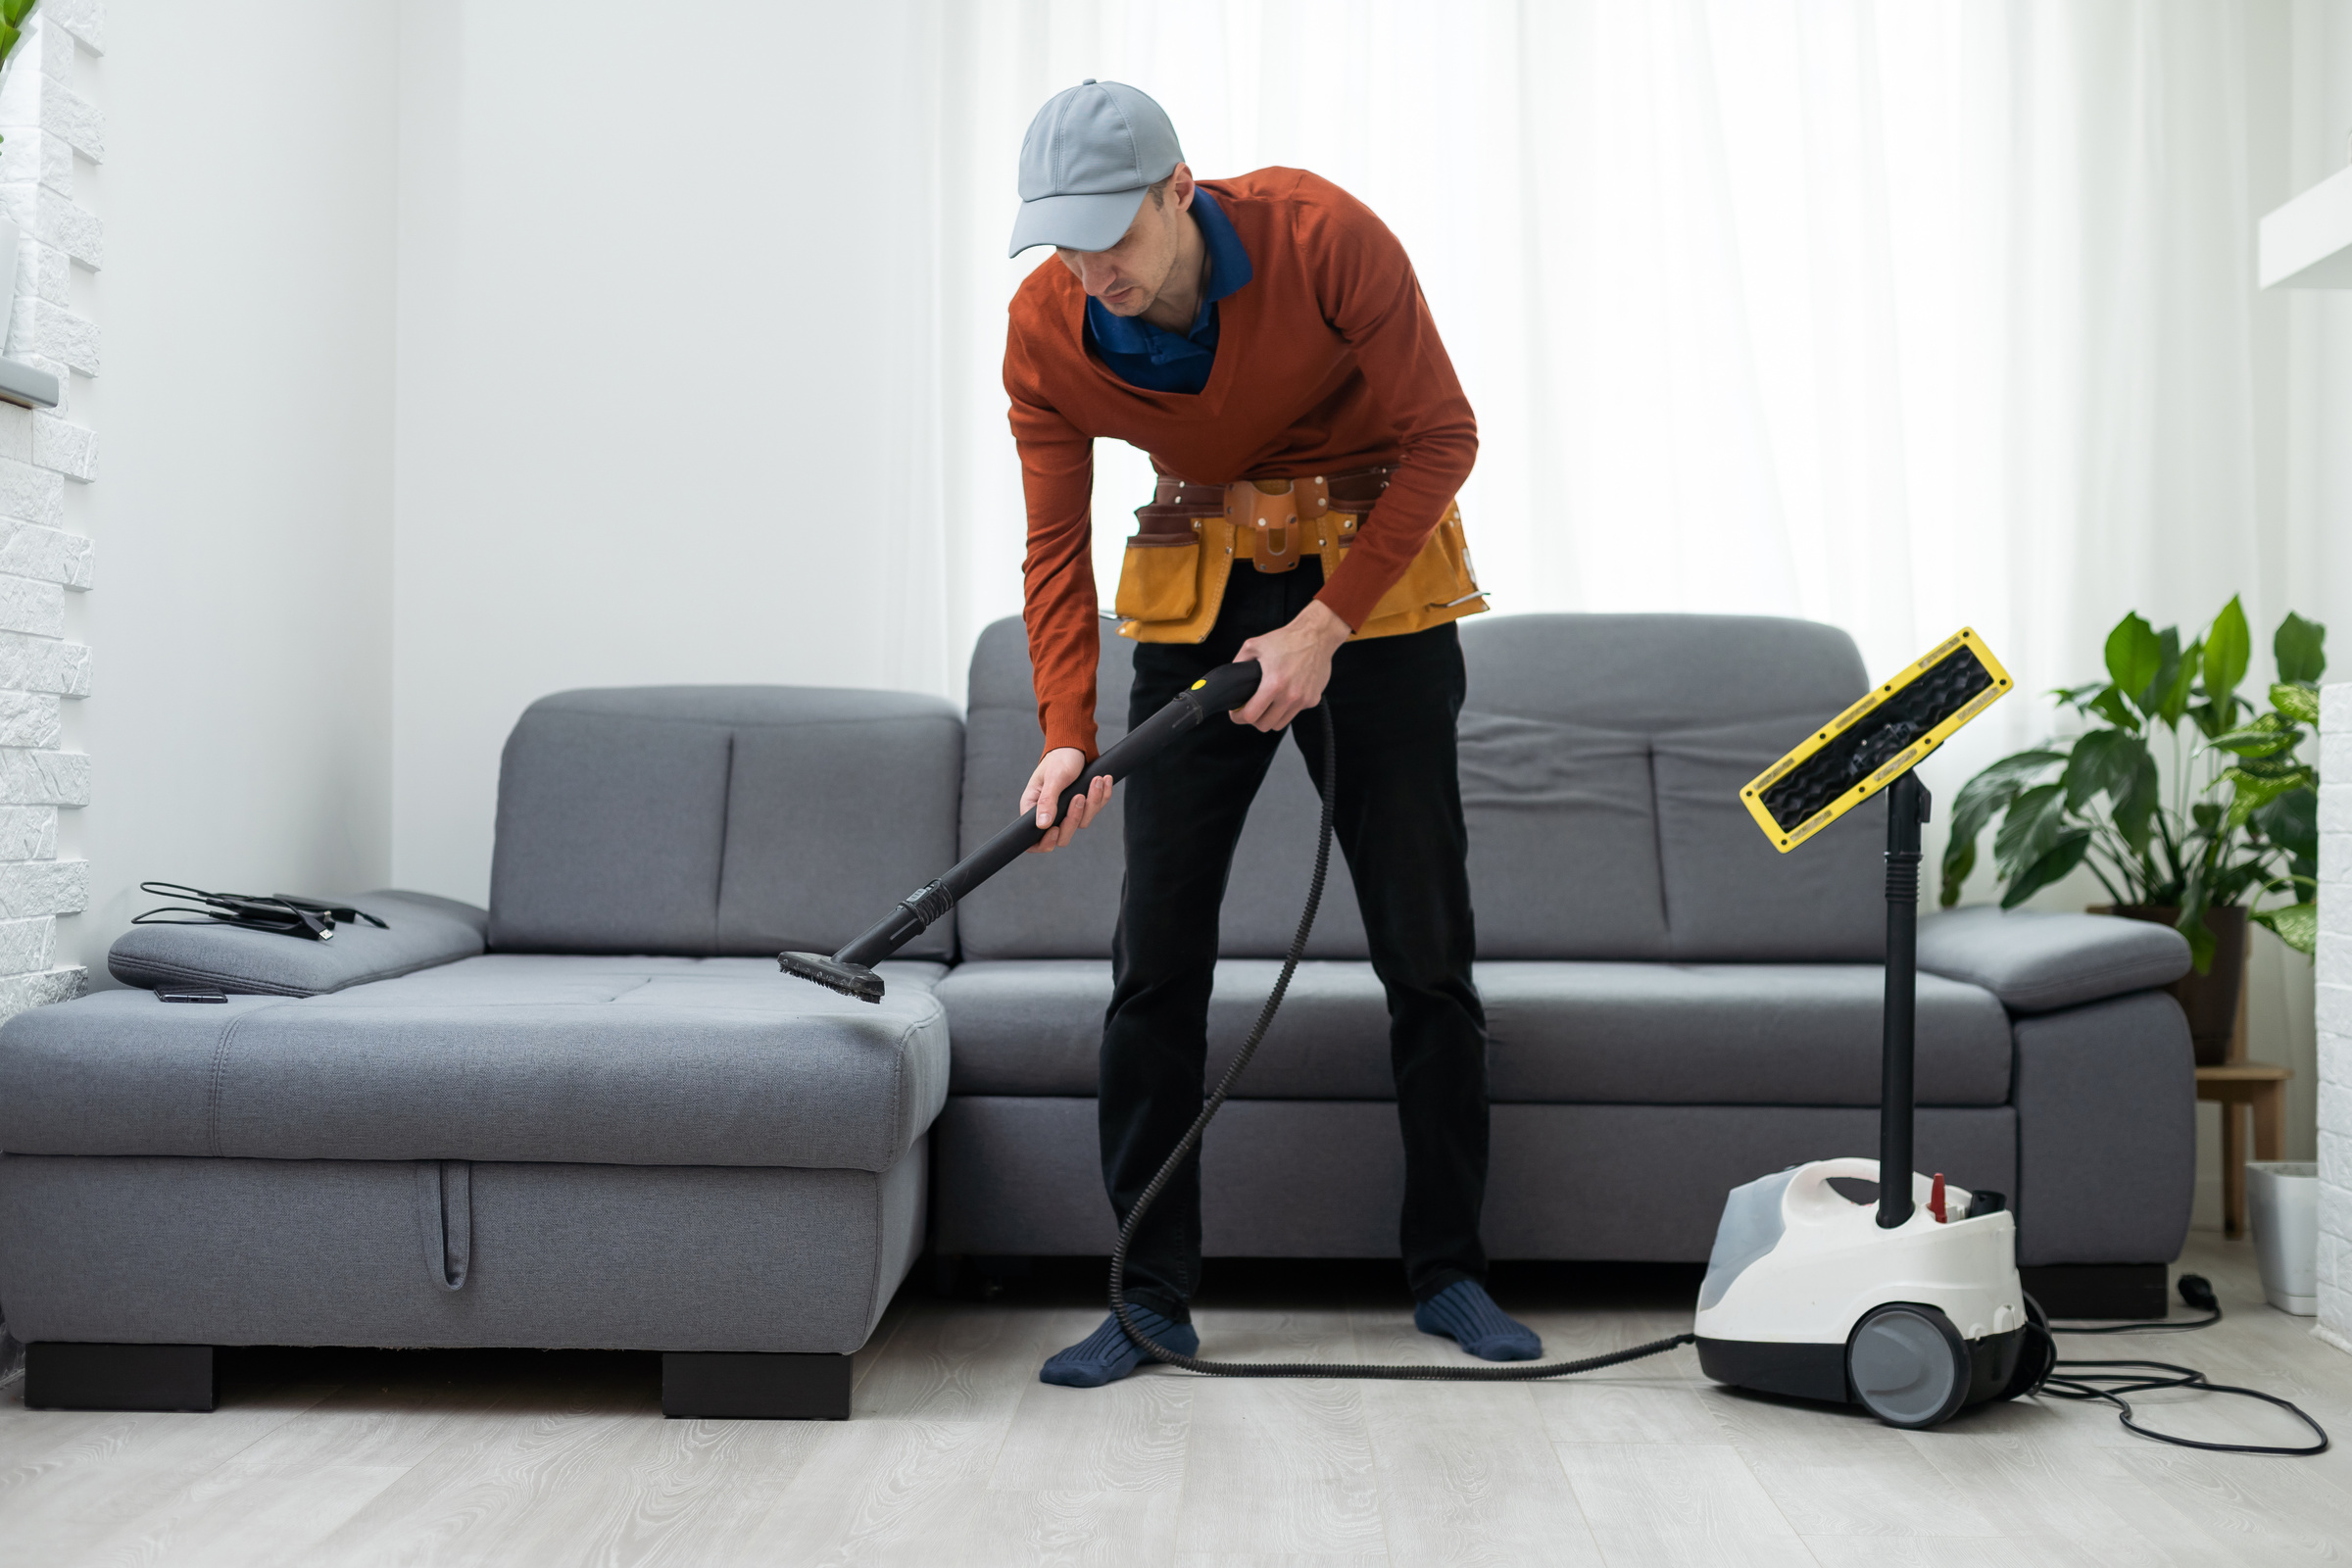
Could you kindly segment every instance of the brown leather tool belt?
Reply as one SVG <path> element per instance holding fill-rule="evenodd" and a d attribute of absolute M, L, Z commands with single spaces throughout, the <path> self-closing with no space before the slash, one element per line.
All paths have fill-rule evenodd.
<path fill-rule="evenodd" d="M 1290 480 L 1241 481 L 1226 485 L 1192 484 L 1172 475 L 1158 474 L 1154 501 L 1137 510 L 1138 530 L 1128 543 L 1136 549 L 1186 547 L 1199 542 L 1198 519 L 1224 518 L 1235 524 L 1234 559 L 1265 572 L 1294 570 L 1303 552 L 1320 548 L 1322 529 L 1312 526 L 1335 513 L 1341 548 L 1350 544 L 1359 519 L 1371 511 L 1396 470 L 1390 465 Z"/>
<path fill-rule="evenodd" d="M 1288 572 L 1309 554 L 1320 560 L 1327 582 L 1337 572 L 1364 515 L 1370 513 L 1397 470 L 1391 465 L 1287 479 L 1248 479 L 1222 485 L 1194 484 L 1164 473 L 1158 476 L 1153 501 L 1137 511 L 1138 532 L 1128 540 L 1116 600 L 1121 635 L 1144 642 L 1200 642 L 1215 622 L 1227 578 L 1237 564 L 1263 573 Z M 1357 640 L 1414 631 L 1485 610 L 1487 599 L 1475 580 L 1457 509 L 1450 505 L 1419 554 L 1353 635 Z"/>

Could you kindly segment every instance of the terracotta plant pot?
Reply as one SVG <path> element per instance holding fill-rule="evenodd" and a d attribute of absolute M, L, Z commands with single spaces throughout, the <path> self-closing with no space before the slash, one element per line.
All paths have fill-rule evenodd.
<path fill-rule="evenodd" d="M 2225 1064 L 2236 1024 L 2247 945 L 2248 916 L 2243 906 L 2209 907 L 2205 920 L 2215 939 L 2215 951 L 2209 971 L 2201 975 L 2193 970 L 2168 988 L 2187 1013 L 2197 1066 Z M 2179 921 L 2178 907 L 2150 906 L 2108 906 L 2102 912 L 2173 926 Z"/>

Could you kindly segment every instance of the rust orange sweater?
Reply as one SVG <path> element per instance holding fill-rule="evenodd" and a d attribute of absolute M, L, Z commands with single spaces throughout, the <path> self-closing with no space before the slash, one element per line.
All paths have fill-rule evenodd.
<path fill-rule="evenodd" d="M 1095 752 L 1095 693 L 1100 623 L 1091 554 L 1092 440 L 1120 438 L 1149 453 L 1158 470 L 1203 485 L 1329 472 L 1385 464 L 1398 468 L 1320 600 L 1355 628 L 1424 546 L 1475 461 L 1477 428 L 1403 248 L 1376 216 L 1339 187 L 1307 172 L 1275 168 L 1202 185 L 1214 193 L 1251 260 L 1252 281 L 1221 301 L 1215 367 L 1200 394 L 1155 392 L 1127 383 L 1087 350 L 1082 327 L 1085 298 L 1077 278 L 1054 257 L 1030 273 L 1012 300 L 1004 373 L 1026 493 L 1025 618 L 1045 746 Z"/>

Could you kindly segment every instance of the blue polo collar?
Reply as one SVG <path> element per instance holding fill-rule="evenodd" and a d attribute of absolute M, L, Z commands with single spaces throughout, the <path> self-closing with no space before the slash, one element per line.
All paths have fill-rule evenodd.
<path fill-rule="evenodd" d="M 1249 255 L 1215 198 L 1205 188 L 1197 186 L 1192 212 L 1203 235 L 1209 262 L 1209 282 L 1190 329 L 1181 334 L 1154 326 L 1142 318 L 1117 317 L 1090 296 L 1086 303 L 1086 322 L 1098 348 L 1115 364 L 1119 360 L 1142 360 L 1157 368 L 1204 358 L 1213 359 L 1216 340 L 1215 304 L 1250 283 L 1253 274 Z"/>

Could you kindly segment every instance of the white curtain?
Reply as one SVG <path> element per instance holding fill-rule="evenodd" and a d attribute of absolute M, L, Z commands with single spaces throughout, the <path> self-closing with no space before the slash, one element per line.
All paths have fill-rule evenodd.
<path fill-rule="evenodd" d="M 1892 669 L 1964 622 L 1982 629 L 2024 687 L 1937 764 L 1942 785 L 2047 727 L 2037 690 L 2094 675 L 2103 629 L 2128 610 L 2199 624 L 2233 591 L 2266 628 L 2292 601 L 2298 557 L 2258 475 L 2266 335 L 2250 272 L 2262 79 L 2284 69 L 2282 5 L 2202 0 L 1529 0 L 1519 4 L 954 0 L 938 16 L 942 536 L 952 649 L 1017 605 L 1022 505 L 998 377 L 1005 298 L 1043 255 L 1003 263 L 1021 131 L 1045 97 L 1089 75 L 1141 85 L 1170 110 L 1195 172 L 1211 177 L 1279 163 L 1313 168 L 1365 199 L 1406 244 L 1482 424 L 1482 458 L 1462 500 L 1481 572 L 1501 611 L 1676 610 L 1799 615 L 1846 626 L 1874 671 Z M 1105 443 L 1097 453 L 1096 553 L 1105 596 L 1149 475 L 1141 455 Z"/>

